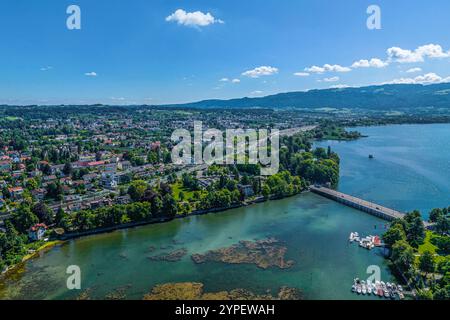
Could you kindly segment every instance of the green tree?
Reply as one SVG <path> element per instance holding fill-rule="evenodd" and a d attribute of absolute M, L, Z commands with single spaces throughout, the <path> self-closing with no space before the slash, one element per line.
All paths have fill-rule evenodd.
<path fill-rule="evenodd" d="M 137 180 L 132 182 L 128 190 L 128 193 L 132 199 L 132 200 L 136 201 L 140 201 L 144 195 L 145 191 L 147 190 L 148 186 L 146 182 L 142 180 Z"/>
<path fill-rule="evenodd" d="M 408 223 L 406 232 L 407 234 L 407 240 L 412 246 L 417 247 L 423 243 L 425 238 L 425 229 L 421 215 L 419 211 L 414 211 L 407 214 L 404 219 Z"/>
<path fill-rule="evenodd" d="M 52 224 L 54 219 L 53 218 L 53 212 L 45 203 L 41 202 L 39 202 L 33 206 L 32 211 L 38 218 L 40 222 L 42 222 L 48 225 Z"/>
<path fill-rule="evenodd" d="M 391 247 L 398 241 L 402 240 L 406 240 L 406 236 L 405 232 L 403 228 L 400 224 L 395 224 L 389 228 L 383 236 L 384 241 L 387 246 Z"/>
<path fill-rule="evenodd" d="M 23 233 L 27 233 L 30 227 L 38 223 L 40 221 L 39 220 L 35 214 L 31 211 L 30 207 L 26 204 L 21 204 L 17 210 L 12 214 L 12 220 L 15 227 L 19 232 Z"/>
<path fill-rule="evenodd" d="M 426 251 L 420 256 L 419 261 L 419 269 L 426 274 L 434 272 L 436 265 L 435 267 L 435 263 L 434 258 L 432 253 L 428 251 Z"/>
<path fill-rule="evenodd" d="M 431 290 L 429 289 L 419 289 L 421 290 L 417 290 L 417 296 L 418 300 L 433 300 L 433 294 Z"/>
<path fill-rule="evenodd" d="M 435 291 L 433 296 L 434 300 L 450 300 L 450 285 L 448 285 L 442 288 L 437 288 Z"/>
<path fill-rule="evenodd" d="M 69 215 L 61 208 L 59 208 L 55 216 L 55 222 L 57 226 L 66 230 L 67 230 L 69 225 L 68 226 L 69 220 Z"/>
<path fill-rule="evenodd" d="M 442 234 L 448 234 L 450 230 L 450 217 L 442 215 L 442 216 L 437 217 L 435 227 L 435 231 Z"/>
<path fill-rule="evenodd" d="M 159 161 L 159 156 L 157 152 L 155 151 L 150 151 L 147 157 L 147 161 L 152 164 L 157 164 Z"/>
<path fill-rule="evenodd" d="M 391 259 L 393 262 L 402 273 L 408 274 L 412 271 L 414 260 L 414 252 L 413 248 L 409 244 L 409 243 L 403 240 L 401 240 L 392 245 Z"/>
<path fill-rule="evenodd" d="M 63 196 L 63 189 L 60 183 L 58 182 L 56 183 L 50 183 L 47 187 L 47 196 L 56 200 L 62 200 Z"/>
<path fill-rule="evenodd" d="M 266 200 L 267 199 L 270 197 L 271 190 L 270 192 L 270 187 L 266 184 L 264 184 L 262 188 L 262 194 Z"/>
<path fill-rule="evenodd" d="M 73 170 L 72 166 L 70 162 L 66 162 L 63 168 L 63 170 L 62 170 L 65 175 L 69 176 L 71 175 Z"/>
<path fill-rule="evenodd" d="M 436 222 L 439 217 L 443 216 L 443 212 L 442 209 L 438 208 L 436 208 L 432 210 L 429 215 L 429 221 L 432 222 Z"/>
<path fill-rule="evenodd" d="M 31 178 L 33 179 L 29 179 L 26 184 L 27 188 L 31 191 L 37 189 L 39 185 L 39 184 L 36 178 Z"/>
<path fill-rule="evenodd" d="M 171 194 L 165 194 L 162 200 L 162 210 L 164 215 L 167 216 L 172 217 L 176 215 L 178 211 L 177 203 Z"/>
<path fill-rule="evenodd" d="M 18 232 L 13 225 L 10 220 L 5 220 L 5 225 L 6 233 L 0 233 L 0 255 L 3 259 L 5 265 L 9 265 L 14 264 L 20 262 L 22 257 L 25 252 L 24 242 L 23 237 L 20 236 Z"/>

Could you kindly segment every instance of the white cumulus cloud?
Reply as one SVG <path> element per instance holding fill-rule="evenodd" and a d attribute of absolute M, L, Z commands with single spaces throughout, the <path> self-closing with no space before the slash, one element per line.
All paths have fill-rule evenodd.
<path fill-rule="evenodd" d="M 403 63 L 412 63 L 423 62 L 427 58 L 433 59 L 434 58 L 446 58 L 450 57 L 450 52 L 445 52 L 441 46 L 436 44 L 429 44 L 418 47 L 414 50 L 403 49 L 399 47 L 392 47 L 387 50 L 388 60 Z"/>
<path fill-rule="evenodd" d="M 332 89 L 341 89 L 350 88 L 351 86 L 344 84 L 336 84 L 338 85 L 333 85 L 329 87 Z"/>
<path fill-rule="evenodd" d="M 295 76 L 302 77 L 306 77 L 310 75 L 310 73 L 306 72 L 298 72 L 294 73 Z"/>
<path fill-rule="evenodd" d="M 262 76 L 267 76 L 275 74 L 277 74 L 279 70 L 277 68 L 269 66 L 261 66 L 254 69 L 243 72 L 242 75 L 245 76 L 252 78 L 258 78 Z"/>
<path fill-rule="evenodd" d="M 99 75 L 95 72 L 88 72 L 84 74 L 86 75 L 84 76 L 92 77 L 96 77 Z"/>
<path fill-rule="evenodd" d="M 234 78 L 236 79 L 232 79 L 231 82 L 234 83 L 239 83 L 242 81 L 240 79 Z"/>
<path fill-rule="evenodd" d="M 325 78 L 321 81 L 326 82 L 336 82 L 340 80 L 340 78 L 336 76 L 334 77 Z"/>
<path fill-rule="evenodd" d="M 326 72 L 350 72 L 351 70 L 350 68 L 335 64 L 335 65 L 326 64 L 321 67 L 319 66 L 314 66 L 307 68 L 304 69 L 304 71 L 314 73 L 318 73 L 320 74 Z"/>
<path fill-rule="evenodd" d="M 357 61 L 352 64 L 352 68 L 371 68 L 369 67 L 376 68 L 382 68 L 388 66 L 389 63 L 377 58 L 373 58 L 369 60 L 364 59 Z"/>
<path fill-rule="evenodd" d="M 221 24 L 224 23 L 222 20 L 216 18 L 208 12 L 206 14 L 200 11 L 191 12 L 187 12 L 182 9 L 178 9 L 173 13 L 166 18 L 166 22 L 175 22 L 179 24 L 179 25 L 190 26 L 202 27 L 217 23 Z"/>
<path fill-rule="evenodd" d="M 430 84 L 443 83 L 450 82 L 450 76 L 445 78 L 442 77 L 434 73 L 429 73 L 424 75 L 423 75 L 412 78 L 403 78 L 395 79 L 391 81 L 384 83 L 387 84 Z"/>
<path fill-rule="evenodd" d="M 417 67 L 409 69 L 405 72 L 408 73 L 412 73 L 421 72 L 422 70 L 421 68 Z"/>

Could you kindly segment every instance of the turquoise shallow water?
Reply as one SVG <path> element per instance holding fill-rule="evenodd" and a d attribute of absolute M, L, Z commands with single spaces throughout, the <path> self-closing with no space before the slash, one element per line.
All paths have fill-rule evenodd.
<path fill-rule="evenodd" d="M 67 299 L 76 297 L 81 292 L 67 290 L 65 269 L 70 265 L 79 265 L 82 273 L 82 290 L 89 289 L 89 295 L 93 298 L 103 299 L 110 293 L 119 288 L 123 289 L 128 299 L 139 299 L 155 285 L 160 283 L 194 281 L 204 283 L 206 292 L 245 288 L 261 294 L 269 290 L 275 295 L 281 286 L 296 287 L 302 291 L 306 299 L 370 299 L 350 293 L 350 287 L 354 277 L 364 278 L 369 265 L 380 266 L 383 280 L 388 281 L 391 277 L 379 250 L 368 251 L 347 243 L 350 231 L 358 231 L 361 235 L 382 234 L 386 226 L 384 221 L 313 194 L 303 194 L 291 198 L 259 204 L 222 213 L 191 217 L 161 224 L 147 226 L 77 239 L 60 246 L 25 264 L 25 272 L 6 279 L 0 285 L 0 298 L 37 299 Z M 323 146 L 332 145 L 333 149 L 340 153 L 342 162 L 342 178 L 339 188 L 343 191 L 402 210 L 423 209 L 448 205 L 450 175 L 448 166 L 450 133 L 448 125 L 430 125 L 426 126 L 395 126 L 358 129 L 371 137 L 352 142 L 321 142 Z M 230 246 L 241 240 L 263 239 L 268 237 L 276 237 L 287 247 L 287 259 L 295 260 L 295 265 L 289 269 L 270 268 L 264 271 L 253 265 L 235 265 L 209 262 L 196 265 L 190 258 L 191 254 Z M 178 262 L 152 261 L 147 257 L 181 248 L 187 249 L 187 255 Z M 375 159 L 369 161 L 368 154 L 374 154 Z"/>
<path fill-rule="evenodd" d="M 192 217 L 157 225 L 152 225 L 79 239 L 57 248 L 26 264 L 27 272 L 17 280 L 7 280 L 3 298 L 61 299 L 75 297 L 79 292 L 68 291 L 65 286 L 66 277 L 65 270 L 68 265 L 79 265 L 82 271 L 82 285 L 84 289 L 91 288 L 91 297 L 102 298 L 115 289 L 126 286 L 127 298 L 140 299 L 155 283 L 196 281 L 204 283 L 206 291 L 217 291 L 238 288 L 246 288 L 258 293 L 264 293 L 269 289 L 275 294 L 282 285 L 300 288 L 308 299 L 353 299 L 359 297 L 350 293 L 349 288 L 355 276 L 364 277 L 368 265 L 379 265 L 386 280 L 389 276 L 383 260 L 376 250 L 370 252 L 348 243 L 349 232 L 357 230 L 363 234 L 380 233 L 384 227 L 384 222 L 365 214 L 330 201 L 313 194 L 304 194 L 292 198 L 269 202 L 218 214 Z M 282 270 L 275 267 L 264 271 L 253 265 L 233 265 L 217 263 L 194 264 L 189 255 L 229 246 L 241 240 L 263 239 L 268 237 L 277 237 L 288 250 L 286 258 L 296 262 L 292 268 Z M 180 248 L 188 249 L 188 254 L 180 262 L 152 262 L 148 256 Z M 149 253 L 150 246 L 158 248 L 155 252 Z"/>
<path fill-rule="evenodd" d="M 349 129 L 359 131 L 369 137 L 349 142 L 325 141 L 315 144 L 324 147 L 330 146 L 341 156 L 341 176 L 338 190 L 405 212 L 419 209 L 426 219 L 430 210 L 439 207 L 445 207 L 450 205 L 450 124 L 433 124 L 431 125 L 396 125 L 380 127 L 361 127 Z M 374 159 L 367 158 L 370 154 L 374 155 Z"/>

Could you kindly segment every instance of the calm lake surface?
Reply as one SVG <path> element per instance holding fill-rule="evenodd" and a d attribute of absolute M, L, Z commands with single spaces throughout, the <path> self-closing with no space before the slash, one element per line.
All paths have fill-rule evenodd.
<path fill-rule="evenodd" d="M 68 242 L 26 263 L 23 272 L 14 274 L 0 283 L 0 299 L 73 299 L 81 293 L 66 289 L 66 268 L 70 265 L 79 265 L 82 273 L 82 290 L 87 290 L 90 298 L 103 299 L 120 289 L 128 299 L 141 299 L 154 285 L 169 282 L 202 282 L 208 292 L 245 288 L 262 295 L 269 289 L 274 296 L 282 285 L 301 289 L 306 299 L 370 299 L 350 293 L 350 288 L 354 277 L 366 278 L 368 265 L 377 265 L 381 268 L 382 280 L 393 280 L 379 250 L 368 251 L 348 243 L 349 232 L 356 231 L 363 235 L 383 233 L 387 224 L 379 219 L 312 194 L 304 194 L 294 197 L 232 210 L 222 213 L 191 217 L 170 222 L 82 238 Z M 339 190 L 403 210 L 420 209 L 426 211 L 433 207 L 449 205 L 450 155 L 450 125 L 427 125 L 423 126 L 400 126 L 357 128 L 371 137 L 352 142 L 321 142 L 322 147 L 329 145 L 342 156 L 342 179 Z M 254 265 L 241 265 L 210 262 L 196 264 L 190 259 L 192 254 L 230 246 L 242 240 L 259 240 L 275 236 L 287 250 L 286 259 L 294 260 L 295 264 L 289 269 L 271 268 L 264 270 Z M 148 257 L 183 248 L 188 253 L 178 262 L 151 261 Z M 368 154 L 373 154 L 376 159 L 368 160 Z"/>
<path fill-rule="evenodd" d="M 420 210 L 424 218 L 428 218 L 429 211 L 434 208 L 450 206 L 450 124 L 433 124 L 431 125 L 397 125 L 378 127 L 361 127 L 349 129 L 358 131 L 369 137 L 349 142 L 325 141 L 316 144 L 323 147 L 331 146 L 341 157 L 341 177 L 338 189 L 343 192 L 405 212 L 416 210 Z M 367 159 L 371 153 L 375 159 Z"/>

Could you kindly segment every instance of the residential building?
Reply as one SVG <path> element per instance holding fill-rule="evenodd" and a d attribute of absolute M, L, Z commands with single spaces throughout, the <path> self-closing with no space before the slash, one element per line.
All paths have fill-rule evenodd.
<path fill-rule="evenodd" d="M 29 235 L 30 240 L 35 241 L 42 240 L 44 236 L 47 229 L 47 227 L 45 224 L 41 223 L 42 224 L 37 224 L 31 227 L 29 230 L 28 237 Z"/>

